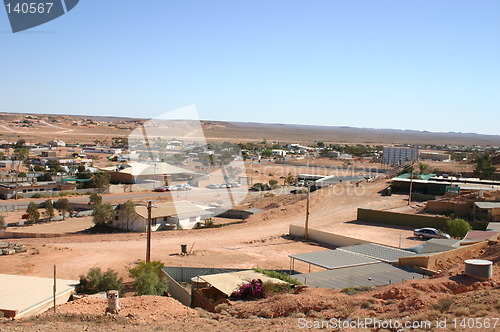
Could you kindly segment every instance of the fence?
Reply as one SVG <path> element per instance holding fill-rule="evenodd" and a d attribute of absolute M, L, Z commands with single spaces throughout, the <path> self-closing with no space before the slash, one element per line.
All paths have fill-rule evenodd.
<path fill-rule="evenodd" d="M 435 270 L 439 268 L 439 263 L 455 257 L 463 257 L 468 255 L 472 250 L 479 249 L 483 248 L 488 245 L 488 241 L 483 241 L 478 243 L 470 245 L 466 245 L 459 248 L 431 255 L 421 256 L 415 256 L 405 257 L 399 258 L 399 267 L 412 267 L 416 266 L 431 270 Z"/>

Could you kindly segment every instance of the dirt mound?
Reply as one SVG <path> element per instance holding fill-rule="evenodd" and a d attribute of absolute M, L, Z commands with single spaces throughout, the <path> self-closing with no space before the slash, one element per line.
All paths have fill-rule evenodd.
<path fill-rule="evenodd" d="M 119 316 L 132 318 L 135 321 L 141 322 L 150 321 L 156 321 L 169 320 L 183 318 L 191 318 L 198 317 L 197 311 L 187 307 L 172 298 L 156 296 L 141 296 L 137 297 L 120 298 L 120 308 Z M 107 299 L 84 298 L 82 299 L 66 303 L 57 307 L 57 314 L 63 314 L 92 315 L 103 315 L 107 306 Z M 48 312 L 42 315 L 49 315 L 52 313 Z"/>

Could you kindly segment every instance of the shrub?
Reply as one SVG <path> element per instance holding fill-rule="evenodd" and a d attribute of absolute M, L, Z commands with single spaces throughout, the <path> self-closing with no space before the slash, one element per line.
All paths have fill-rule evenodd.
<path fill-rule="evenodd" d="M 447 222 L 447 231 L 451 237 L 458 238 L 464 238 L 469 231 L 472 230 L 472 226 L 466 221 L 462 219 L 449 219 Z"/>
<path fill-rule="evenodd" d="M 251 188 L 251 190 L 258 191 L 265 191 L 270 190 L 270 186 L 268 184 L 262 183 L 255 183 Z"/>
<path fill-rule="evenodd" d="M 263 284 L 261 279 L 253 279 L 251 282 L 240 285 L 239 290 L 232 293 L 230 297 L 234 299 L 251 300 L 262 298 L 264 297 L 263 288 L 262 289 Z"/>
<path fill-rule="evenodd" d="M 454 302 L 455 300 L 451 297 L 442 297 L 438 302 L 438 303 L 431 306 L 432 309 L 439 310 L 440 312 L 444 312 L 448 310 Z"/>
<path fill-rule="evenodd" d="M 82 275 L 80 277 L 80 284 L 76 288 L 77 293 L 92 294 L 98 293 L 103 291 L 116 290 L 121 291 L 123 285 L 123 279 L 118 277 L 117 272 L 110 269 L 103 273 L 100 268 L 91 268 L 86 276 Z"/>
<path fill-rule="evenodd" d="M 44 196 L 42 194 L 38 193 L 35 194 L 30 197 L 33 198 L 41 198 Z"/>
<path fill-rule="evenodd" d="M 135 289 L 138 295 L 163 295 L 168 289 L 168 285 L 167 281 L 163 276 L 162 269 L 165 265 L 159 261 L 152 261 L 148 263 L 142 261 L 138 263 L 132 268 L 128 270 L 131 277 L 135 280 Z"/>
<path fill-rule="evenodd" d="M 372 289 L 371 287 L 367 286 L 362 286 L 358 287 L 348 287 L 341 290 L 341 292 L 346 294 L 349 295 L 354 295 L 359 293 L 368 291 Z"/>
<path fill-rule="evenodd" d="M 292 292 L 292 288 L 293 289 L 291 285 L 287 283 L 274 283 L 271 281 L 267 281 L 262 284 L 262 287 L 263 297 L 267 298 L 272 296 L 276 294 L 288 293 Z"/>
<path fill-rule="evenodd" d="M 289 275 L 288 274 L 275 271 L 261 269 L 259 268 L 254 268 L 253 270 L 258 273 L 260 273 L 268 277 L 278 279 L 289 283 L 295 285 L 302 285 L 302 283 L 298 281 L 299 280 L 293 278 Z"/>
<path fill-rule="evenodd" d="M 273 189 L 275 189 L 279 187 L 278 181 L 273 179 L 269 180 L 269 186 Z"/>
<path fill-rule="evenodd" d="M 6 229 L 5 217 L 4 216 L 0 216 L 0 230 L 2 230 Z"/>

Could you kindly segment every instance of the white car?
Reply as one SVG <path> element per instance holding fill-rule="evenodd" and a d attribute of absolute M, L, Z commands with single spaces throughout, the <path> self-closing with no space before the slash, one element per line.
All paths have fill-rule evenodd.
<path fill-rule="evenodd" d="M 419 238 L 422 239 L 439 238 L 450 239 L 450 235 L 434 228 L 431 228 L 427 227 L 425 228 L 415 229 L 414 232 L 414 236 Z"/>

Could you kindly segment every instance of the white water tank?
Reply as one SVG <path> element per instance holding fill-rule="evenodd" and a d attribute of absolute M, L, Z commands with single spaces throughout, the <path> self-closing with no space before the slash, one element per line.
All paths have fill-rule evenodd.
<path fill-rule="evenodd" d="M 492 261 L 476 259 L 465 260 L 465 274 L 471 277 L 481 280 L 486 280 L 492 278 L 492 267 L 493 263 Z"/>

